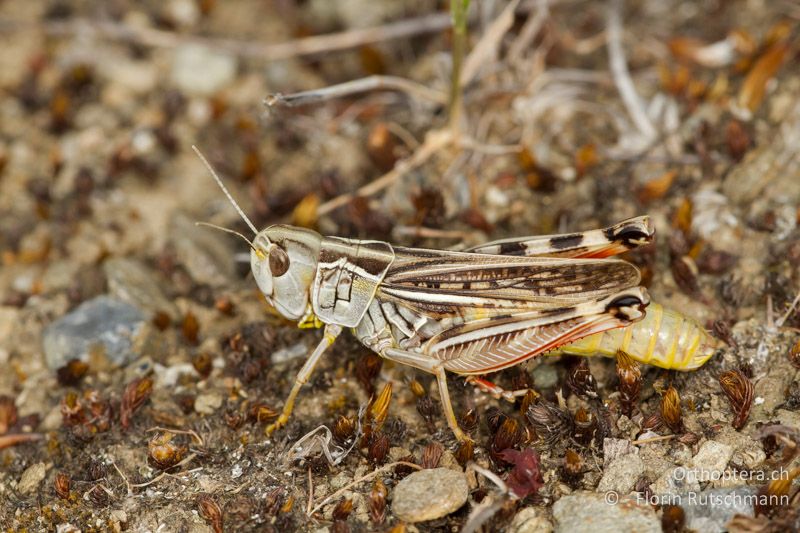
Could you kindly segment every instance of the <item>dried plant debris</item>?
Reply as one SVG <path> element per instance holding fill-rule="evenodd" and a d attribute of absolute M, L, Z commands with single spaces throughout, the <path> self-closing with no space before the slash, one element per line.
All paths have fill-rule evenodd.
<path fill-rule="evenodd" d="M 572 519 L 592 512 L 576 529 L 692 530 L 786 531 L 796 529 L 800 329 L 800 123 L 797 16 L 782 2 L 738 2 L 729 9 L 702 11 L 681 0 L 654 9 L 630 2 L 453 2 L 459 26 L 440 4 L 379 1 L 242 3 L 201 0 L 138 3 L 118 0 L 100 20 L 91 2 L 55 2 L 37 9 L 13 9 L 26 2 L 7 0 L 14 19 L 0 20 L 3 34 L 16 46 L 0 49 L 0 490 L 0 525 L 12 531 L 171 531 L 200 526 L 213 531 L 402 531 L 411 528 L 394 506 L 398 488 L 414 471 L 459 479 L 458 507 L 436 507 L 417 530 L 558 530 L 569 528 L 563 505 Z M 264 435 L 280 416 L 287 394 L 319 336 L 282 317 L 253 281 L 250 264 L 252 232 L 191 154 L 195 144 L 208 158 L 256 230 L 291 222 L 329 236 L 391 242 L 399 265 L 407 247 L 455 251 L 526 235 L 574 234 L 646 213 L 657 228 L 655 243 L 608 257 L 605 251 L 577 250 L 573 259 L 621 258 L 636 265 L 654 304 L 680 311 L 726 344 L 698 371 L 674 372 L 635 362 L 623 351 L 613 357 L 541 356 L 475 380 L 489 380 L 514 393 L 495 399 L 450 372 L 447 378 L 455 418 L 466 437 L 453 441 L 435 375 L 384 360 L 345 331 L 305 382 L 286 426 Z M 698 525 L 696 514 L 684 506 L 594 505 L 598 485 L 614 478 L 610 442 L 623 442 L 640 453 L 623 485 L 647 499 L 665 482 L 664 469 L 703 462 L 697 452 L 713 441 L 734 449 L 725 472 L 788 472 L 792 480 L 744 480 L 732 490 L 789 498 L 725 522 Z M 693 332 L 661 323 L 652 339 L 616 330 L 631 354 L 691 344 Z M 387 330 L 411 348 L 432 325 L 386 307 Z M 438 334 L 443 339 L 482 311 L 451 318 Z M 407 504 L 432 505 L 432 493 L 409 492 Z M 506 290 L 472 279 L 469 293 Z M 463 290 L 427 280 L 459 301 Z M 320 326 L 303 303 L 304 326 Z M 294 268 L 276 254 L 275 271 Z M 538 283 L 566 287 L 541 273 Z M 195 225 L 208 222 L 241 236 Z M 253 111 L 266 96 L 268 113 Z"/>

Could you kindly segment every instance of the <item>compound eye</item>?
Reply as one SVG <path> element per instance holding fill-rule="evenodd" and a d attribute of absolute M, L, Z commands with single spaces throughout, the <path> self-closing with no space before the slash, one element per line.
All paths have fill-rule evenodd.
<path fill-rule="evenodd" d="M 280 277 L 288 271 L 289 267 L 289 258 L 287 253 L 283 249 L 276 245 L 269 250 L 269 257 L 268 261 L 270 270 L 273 277 Z"/>

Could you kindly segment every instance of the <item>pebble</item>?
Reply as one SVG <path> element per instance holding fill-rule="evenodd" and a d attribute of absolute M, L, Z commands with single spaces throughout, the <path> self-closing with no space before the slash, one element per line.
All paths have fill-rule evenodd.
<path fill-rule="evenodd" d="M 667 471 L 657 480 L 651 486 L 653 493 L 657 495 L 673 495 L 686 492 L 698 492 L 700 489 L 699 483 L 695 474 L 695 471 L 682 466 Z"/>
<path fill-rule="evenodd" d="M 551 364 L 546 364 L 544 363 L 533 369 L 532 374 L 535 384 L 538 389 L 545 389 L 554 387 L 558 384 L 559 378 L 557 370 L 555 366 Z"/>
<path fill-rule="evenodd" d="M 564 533 L 576 531 L 618 531 L 642 533 L 660 533 L 662 530 L 660 521 L 651 507 L 639 505 L 631 501 L 624 500 L 614 504 L 606 502 L 606 495 L 600 493 L 586 492 L 580 492 L 564 496 L 553 505 L 553 514 L 556 524 L 555 533 Z"/>
<path fill-rule="evenodd" d="M 146 318 L 136 307 L 108 296 L 102 295 L 83 303 L 68 314 L 55 321 L 45 328 L 43 335 L 43 345 L 47 366 L 54 370 L 63 367 L 69 360 L 77 358 L 85 361 L 89 359 L 89 353 L 94 346 L 102 345 L 106 358 L 115 365 L 122 365 L 135 360 L 134 345 L 142 345 L 140 337 L 150 331 L 146 326 Z"/>
<path fill-rule="evenodd" d="M 729 445 L 714 441 L 706 441 L 701 446 L 698 452 L 693 459 L 693 469 L 696 477 L 701 481 L 709 481 L 721 478 L 733 454 L 733 447 Z"/>
<path fill-rule="evenodd" d="M 36 490 L 41 482 L 45 478 L 46 472 L 46 467 L 43 461 L 32 465 L 23 472 L 18 482 L 17 489 L 21 494 L 26 495 Z"/>
<path fill-rule="evenodd" d="M 164 295 L 156 278 L 144 264 L 137 260 L 126 258 L 111 258 L 104 262 L 103 267 L 108 283 L 108 288 L 111 295 L 122 301 L 134 306 L 151 318 L 159 312 L 166 313 L 174 322 L 179 316 L 179 311 L 173 302 Z"/>
<path fill-rule="evenodd" d="M 697 493 L 693 498 L 685 497 L 681 498 L 681 505 L 684 509 L 687 529 L 695 531 L 701 531 L 709 533 L 721 533 L 727 530 L 727 525 L 736 514 L 740 514 L 748 516 L 754 516 L 752 497 L 757 493 L 759 487 L 747 486 L 737 486 L 739 487 L 713 489 Z"/>
<path fill-rule="evenodd" d="M 229 54 L 196 44 L 185 44 L 177 48 L 174 54 L 171 75 L 172 83 L 179 89 L 188 95 L 208 96 L 213 94 L 232 82 L 236 74 L 237 68 L 236 58 Z"/>
<path fill-rule="evenodd" d="M 209 392 L 198 395 L 195 400 L 194 408 L 197 413 L 208 415 L 212 414 L 223 404 L 223 398 L 219 393 Z"/>
<path fill-rule="evenodd" d="M 605 469 L 604 473 L 597 487 L 597 492 L 602 492 L 613 491 L 619 494 L 626 494 L 633 489 L 638 479 L 643 475 L 645 467 L 643 460 L 636 454 L 628 454 L 612 460 Z"/>
<path fill-rule="evenodd" d="M 181 212 L 172 217 L 169 232 L 169 240 L 173 244 L 177 256 L 195 282 L 207 284 L 216 287 L 229 284 L 235 275 L 234 254 L 224 236 L 216 230 L 196 226 L 194 221 Z"/>
<path fill-rule="evenodd" d="M 513 518 L 508 528 L 508 533 L 551 533 L 554 527 L 542 508 L 532 506 L 521 509 Z"/>
<path fill-rule="evenodd" d="M 398 519 L 406 522 L 413 523 L 431 520 L 443 517 L 459 509 L 466 501 L 468 497 L 468 486 L 466 477 L 463 473 L 444 468 L 422 470 L 412 473 L 398 483 L 392 494 L 392 511 Z"/>

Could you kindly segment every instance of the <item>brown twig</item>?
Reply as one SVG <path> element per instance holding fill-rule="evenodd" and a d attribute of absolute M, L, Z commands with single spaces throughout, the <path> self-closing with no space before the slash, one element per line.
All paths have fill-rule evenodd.
<path fill-rule="evenodd" d="M 204 446 L 204 442 L 198 433 L 193 430 L 185 430 L 156 426 L 156 427 L 147 428 L 146 432 L 151 432 L 160 431 L 173 433 L 178 434 L 184 434 L 192 436 L 197 442 L 198 446 Z"/>
<path fill-rule="evenodd" d="M 265 44 L 254 41 L 246 41 L 218 38 L 205 38 L 150 28 L 137 28 L 129 25 L 108 21 L 95 21 L 84 19 L 74 19 L 69 21 L 50 23 L 45 26 L 45 31 L 52 35 L 93 34 L 109 39 L 158 48 L 172 48 L 189 43 L 196 43 L 218 50 L 224 50 L 237 56 L 254 58 L 266 61 L 275 61 L 298 57 L 351 49 L 371 43 L 382 42 L 442 31 L 450 27 L 450 17 L 444 13 L 433 13 L 374 27 L 357 29 L 336 33 L 308 37 L 280 43 Z"/>
<path fill-rule="evenodd" d="M 0 436 L 0 449 L 14 446 L 18 444 L 39 440 L 43 438 L 43 435 L 38 433 L 23 433 L 19 434 L 9 434 Z"/>
<path fill-rule="evenodd" d="M 416 152 L 408 158 L 398 162 L 393 169 L 377 179 L 360 188 L 354 193 L 347 193 L 336 197 L 319 206 L 317 212 L 318 216 L 322 216 L 346 204 L 355 198 L 361 196 L 370 196 L 390 186 L 401 177 L 424 163 L 431 157 L 453 141 L 452 132 L 448 129 L 429 131 L 424 142 Z"/>
<path fill-rule="evenodd" d="M 264 101 L 264 105 L 268 107 L 285 106 L 290 107 L 309 104 L 375 90 L 394 90 L 406 93 L 410 96 L 440 104 L 444 104 L 448 101 L 445 94 L 408 79 L 395 76 L 372 75 L 367 77 L 313 90 L 304 91 L 286 95 L 278 93 L 268 95 Z"/>

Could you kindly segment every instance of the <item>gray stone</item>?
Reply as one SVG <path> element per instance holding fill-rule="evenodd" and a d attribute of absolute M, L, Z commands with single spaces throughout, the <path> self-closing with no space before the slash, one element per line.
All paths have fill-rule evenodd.
<path fill-rule="evenodd" d="M 46 467 L 43 461 L 32 465 L 23 472 L 17 485 L 17 489 L 22 495 L 27 495 L 35 491 L 45 477 L 46 473 Z"/>
<path fill-rule="evenodd" d="M 468 486 L 466 477 L 463 473 L 445 468 L 437 468 L 417 471 L 400 481 L 392 493 L 392 511 L 398 519 L 406 522 L 413 523 L 441 518 L 457 510 L 466 502 L 468 495 Z"/>
<path fill-rule="evenodd" d="M 605 468 L 612 462 L 618 458 L 626 455 L 639 453 L 639 449 L 628 439 L 605 438 L 603 442 L 603 466 Z"/>
<path fill-rule="evenodd" d="M 171 218 L 169 233 L 169 239 L 174 247 L 178 259 L 184 266 L 194 281 L 216 287 L 229 284 L 235 275 L 234 253 L 225 237 L 219 231 L 209 228 L 196 226 L 195 222 L 184 214 L 178 213 Z"/>
<path fill-rule="evenodd" d="M 545 389 L 555 387 L 559 379 L 556 367 L 551 364 L 542 363 L 532 371 L 532 376 L 537 389 Z"/>
<path fill-rule="evenodd" d="M 140 337 L 150 331 L 146 326 L 145 316 L 134 306 L 107 296 L 99 296 L 82 304 L 68 314 L 55 321 L 45 328 L 43 335 L 43 345 L 47 366 L 52 369 L 58 369 L 72 359 L 88 360 L 90 352 L 98 346 L 102 348 L 107 359 L 115 365 L 125 364 L 137 358 L 133 348 L 134 344 L 141 344 Z"/>
<path fill-rule="evenodd" d="M 645 467 L 644 463 L 638 454 L 628 454 L 615 459 L 607 466 L 601 479 L 597 487 L 597 492 L 602 492 L 613 491 L 619 494 L 626 494 L 633 489 L 638 479 L 643 475 Z"/>
<path fill-rule="evenodd" d="M 693 465 L 692 469 L 698 481 L 702 482 L 713 481 L 721 479 L 733 454 L 733 447 L 725 444 L 714 441 L 706 441 L 701 446 L 698 452 L 693 459 Z"/>
<path fill-rule="evenodd" d="M 748 486 L 741 486 L 730 488 L 722 488 L 682 495 L 680 502 L 685 512 L 687 529 L 712 533 L 720 533 L 727 530 L 725 525 L 737 514 L 748 516 L 754 516 L 754 510 L 752 498 L 758 492 L 758 487 Z"/>
<path fill-rule="evenodd" d="M 660 521 L 651 507 L 637 504 L 629 499 L 616 502 L 607 500 L 607 495 L 598 493 L 586 492 L 580 492 L 562 497 L 553 505 L 553 514 L 556 524 L 555 533 L 564 533 L 578 531 L 611 531 L 645 533 L 660 533 L 662 529 Z"/>
<path fill-rule="evenodd" d="M 660 478 L 651 485 L 651 489 L 655 495 L 664 495 L 677 494 L 685 492 L 696 492 L 700 490 L 700 487 L 694 471 L 682 466 L 680 466 L 664 472 Z"/>
<path fill-rule="evenodd" d="M 223 398 L 220 394 L 213 392 L 207 392 L 197 396 L 194 403 L 194 408 L 196 412 L 201 414 L 210 415 L 220 408 L 223 402 Z"/>
<path fill-rule="evenodd" d="M 158 312 L 166 313 L 173 321 L 178 319 L 179 311 L 173 302 L 166 298 L 157 279 L 146 266 L 137 260 L 126 258 L 112 258 L 104 262 L 103 267 L 108 283 L 108 288 L 111 295 L 138 308 L 149 317 L 153 317 Z"/>
<path fill-rule="evenodd" d="M 525 507 L 518 512 L 514 517 L 508 529 L 508 533 L 551 533 L 553 530 L 553 525 L 543 509 L 538 507 Z"/>
<path fill-rule="evenodd" d="M 210 96 L 232 82 L 236 74 L 237 66 L 236 58 L 229 54 L 196 44 L 184 44 L 175 50 L 171 74 L 171 80 L 177 87 L 187 94 L 201 96 Z"/>

